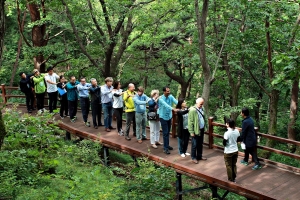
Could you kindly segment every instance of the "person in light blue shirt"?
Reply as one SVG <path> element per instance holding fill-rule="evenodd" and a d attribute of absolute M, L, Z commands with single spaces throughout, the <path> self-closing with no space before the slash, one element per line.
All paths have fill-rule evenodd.
<path fill-rule="evenodd" d="M 163 135 L 163 139 L 164 153 L 169 154 L 170 154 L 169 150 L 173 150 L 174 149 L 170 146 L 169 145 L 169 134 L 171 126 L 172 114 L 172 110 L 176 112 L 179 109 L 172 108 L 173 103 L 174 104 L 176 105 L 178 102 L 170 93 L 170 88 L 168 87 L 164 87 L 163 89 L 163 93 L 164 93 L 159 99 L 159 116 L 161 124 Z"/>
<path fill-rule="evenodd" d="M 91 84 L 90 83 L 86 83 L 86 79 L 85 78 L 81 78 L 80 80 L 80 84 L 77 85 L 77 89 L 79 93 L 81 109 L 82 111 L 83 120 L 85 124 L 85 126 L 90 127 L 90 122 L 87 121 L 88 119 L 89 110 L 90 106 L 89 94 L 89 90 L 91 86 Z"/>
<path fill-rule="evenodd" d="M 105 85 L 101 86 L 101 95 L 102 109 L 104 113 L 104 122 L 105 130 L 110 133 L 111 129 L 116 129 L 112 127 L 112 122 L 113 104 L 113 95 L 112 90 L 113 92 L 113 85 L 112 87 L 113 81 L 114 80 L 110 77 L 107 77 L 105 80 Z"/>
<path fill-rule="evenodd" d="M 142 143 L 142 140 L 149 140 L 146 135 L 146 124 L 147 120 L 146 113 L 146 106 L 147 102 L 151 99 L 146 95 L 144 93 L 144 88 L 140 86 L 138 89 L 137 93 L 133 99 L 135 107 L 135 111 L 136 127 L 136 136 L 138 143 Z M 142 126 L 142 132 L 141 134 L 140 129 Z"/>

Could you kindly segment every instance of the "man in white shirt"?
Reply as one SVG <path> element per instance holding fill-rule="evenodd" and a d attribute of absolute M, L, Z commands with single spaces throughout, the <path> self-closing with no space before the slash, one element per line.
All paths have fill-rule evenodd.
<path fill-rule="evenodd" d="M 47 70 L 47 73 L 49 74 L 46 74 L 45 79 L 47 86 L 47 91 L 49 99 L 49 112 L 52 113 L 53 113 L 53 109 L 54 111 L 57 107 L 57 96 L 58 92 L 57 87 L 57 79 L 59 79 L 59 76 L 53 71 L 53 67 L 49 67 Z"/>

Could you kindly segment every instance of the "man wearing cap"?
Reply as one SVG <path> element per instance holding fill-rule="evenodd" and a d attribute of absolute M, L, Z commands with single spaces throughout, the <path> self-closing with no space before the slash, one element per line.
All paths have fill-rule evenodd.
<path fill-rule="evenodd" d="M 25 94 L 26 98 L 26 104 L 28 112 L 28 113 L 32 113 L 32 110 L 34 110 L 33 106 L 34 102 L 34 98 L 33 89 L 34 86 L 31 80 L 33 77 L 33 75 L 27 75 L 23 72 L 22 72 L 19 74 L 21 78 L 20 83 L 20 90 Z"/>
<path fill-rule="evenodd" d="M 53 72 L 53 68 L 51 67 L 50 66 L 47 70 L 48 74 L 45 75 L 45 79 L 47 86 L 47 91 L 49 99 L 49 112 L 52 113 L 53 113 L 53 110 L 55 110 L 57 106 L 57 96 L 58 92 L 57 85 L 57 79 L 59 79 L 59 76 L 55 73 Z"/>
<path fill-rule="evenodd" d="M 34 88 L 35 92 L 37 101 L 37 108 L 39 113 L 41 113 L 45 111 L 44 104 L 44 100 L 46 88 L 45 84 L 44 79 L 45 74 L 40 74 L 40 73 L 37 68 L 33 70 L 34 78 L 33 76 Z"/>

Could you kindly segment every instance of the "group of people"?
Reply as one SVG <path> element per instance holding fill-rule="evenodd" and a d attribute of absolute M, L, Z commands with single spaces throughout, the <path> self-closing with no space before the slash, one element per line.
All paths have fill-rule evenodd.
<path fill-rule="evenodd" d="M 56 109 L 58 96 L 60 101 L 60 118 L 69 117 L 71 122 L 75 123 L 77 119 L 76 115 L 77 113 L 78 99 L 81 107 L 83 121 L 86 127 L 90 127 L 90 123 L 88 119 L 89 112 L 91 107 L 93 124 L 94 128 L 98 130 L 98 126 L 104 126 L 104 130 L 108 132 L 115 128 L 112 127 L 112 121 L 113 113 L 117 121 L 117 131 L 119 136 L 123 136 L 127 141 L 132 140 L 129 135 L 131 124 L 133 125 L 133 135 L 140 144 L 145 140 L 150 140 L 151 147 L 157 149 L 158 145 L 162 145 L 164 154 L 169 154 L 173 148 L 169 143 L 169 137 L 173 112 L 177 113 L 177 136 L 179 153 L 182 158 L 191 155 L 192 162 L 196 164 L 202 160 L 208 160 L 203 155 L 203 148 L 204 132 L 207 127 L 205 112 L 203 107 L 204 103 L 204 98 L 198 98 L 195 105 L 189 108 L 183 98 L 176 99 L 171 95 L 169 87 L 163 87 L 163 95 L 159 95 L 159 90 L 152 90 L 149 98 L 144 92 L 144 88 L 140 86 L 135 91 L 135 85 L 130 83 L 126 91 L 122 91 L 120 81 L 115 81 L 110 77 L 106 77 L 104 85 L 99 86 L 96 79 L 92 78 L 88 83 L 86 78 L 80 78 L 80 82 L 76 80 L 76 76 L 71 76 L 68 83 L 63 75 L 59 76 L 49 67 L 46 74 L 42 74 L 35 68 L 32 75 L 28 75 L 21 73 L 20 87 L 21 91 L 25 93 L 28 112 L 31 113 L 33 109 L 34 95 L 35 91 L 38 113 L 45 112 L 44 103 L 45 92 L 47 92 L 49 99 L 49 112 L 51 113 Z M 256 139 L 253 120 L 249 115 L 249 110 L 245 107 L 240 114 L 244 118 L 242 126 L 242 134 L 236 129 L 234 120 L 230 119 L 226 123 L 228 130 L 224 135 L 223 143 L 225 147 L 224 156 L 229 181 L 235 182 L 236 174 L 236 165 L 238 153 L 238 142 L 245 144 L 245 158 L 240 162 L 245 165 L 248 165 L 249 153 L 255 162 L 254 170 L 261 168 L 255 151 Z M 122 120 L 123 110 L 125 110 L 126 120 L 126 127 L 124 131 L 122 128 Z M 149 121 L 150 131 L 150 139 L 146 134 L 146 127 L 147 121 Z M 191 139 L 191 153 L 187 153 L 188 145 Z M 160 131 L 162 128 L 163 144 L 160 140 Z M 101 119 L 102 111 L 104 116 L 104 124 L 102 124 Z M 175 109 L 172 105 L 176 105 Z"/>

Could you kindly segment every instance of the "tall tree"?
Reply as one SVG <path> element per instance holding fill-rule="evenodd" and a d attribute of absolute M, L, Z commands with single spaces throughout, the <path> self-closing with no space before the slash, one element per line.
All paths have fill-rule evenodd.
<path fill-rule="evenodd" d="M 204 80 L 202 96 L 205 100 L 204 106 L 207 112 L 209 112 L 208 105 L 210 94 L 211 85 L 214 79 L 213 79 L 210 66 L 209 65 L 207 60 L 206 49 L 206 24 L 208 13 L 209 0 L 203 0 L 202 10 L 200 16 L 199 5 L 199 0 L 195 0 L 195 9 L 197 24 L 198 35 L 199 45 L 199 56 L 200 58 L 203 71 L 203 76 Z"/>
<path fill-rule="evenodd" d="M 3 51 L 4 38 L 5 32 L 5 0 L 0 0 L 0 64 L 1 62 Z M 0 150 L 3 143 L 4 138 L 6 134 L 6 131 L 2 116 L 2 107 L 0 107 L 1 111 L 0 109 Z"/>

